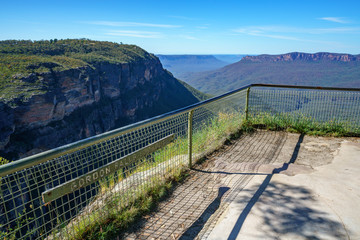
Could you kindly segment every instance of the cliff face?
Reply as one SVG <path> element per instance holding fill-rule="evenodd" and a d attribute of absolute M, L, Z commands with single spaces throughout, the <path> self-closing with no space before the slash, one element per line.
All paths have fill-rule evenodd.
<path fill-rule="evenodd" d="M 298 61 L 328 61 L 347 62 L 351 62 L 360 61 L 360 55 L 342 54 L 322 52 L 313 54 L 296 52 L 292 52 L 294 53 L 290 53 L 279 55 L 266 55 L 252 56 L 248 56 L 244 57 L 241 61 L 246 62 L 244 61 L 253 62 L 277 62 L 281 61 L 285 62 Z"/>
<path fill-rule="evenodd" d="M 30 155 L 104 132 L 134 122 L 192 104 L 198 101 L 185 87 L 163 68 L 158 59 L 152 58 L 129 63 L 116 63 L 102 62 L 94 65 L 60 71 L 32 74 L 20 80 L 24 82 L 42 81 L 46 83 L 46 89 L 45 93 L 33 96 L 26 102 L 15 99 L 11 107 L 7 104 L 0 102 L 0 155 L 11 160 Z"/>

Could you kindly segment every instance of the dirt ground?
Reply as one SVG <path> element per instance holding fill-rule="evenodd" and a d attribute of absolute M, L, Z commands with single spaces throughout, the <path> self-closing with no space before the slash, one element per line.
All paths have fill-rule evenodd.
<path fill-rule="evenodd" d="M 334 138 L 305 136 L 297 134 L 259 130 L 251 134 L 246 134 L 228 144 L 208 157 L 206 161 L 190 170 L 190 174 L 183 184 L 179 185 L 168 199 L 160 204 L 157 211 L 143 218 L 132 231 L 125 234 L 124 239 L 207 239 L 220 217 L 239 193 L 246 190 L 248 184 L 254 176 L 270 176 L 270 174 L 284 174 L 290 176 L 314 172 L 315 168 L 331 163 L 334 157 L 338 153 L 340 145 L 344 140 L 360 144 L 359 138 Z"/>

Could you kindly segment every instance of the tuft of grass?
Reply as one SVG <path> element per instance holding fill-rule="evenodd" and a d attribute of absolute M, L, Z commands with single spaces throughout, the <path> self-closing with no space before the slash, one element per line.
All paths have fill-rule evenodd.
<path fill-rule="evenodd" d="M 163 181 L 151 186 L 147 186 L 145 190 L 141 192 L 141 194 L 126 207 L 117 209 L 115 206 L 107 217 L 103 218 L 95 219 L 85 226 L 84 225 L 76 229 L 76 233 L 71 237 L 74 239 L 112 239 L 121 235 L 124 231 L 128 229 L 141 219 L 141 217 L 155 210 L 159 202 L 167 198 L 171 193 L 177 184 L 183 181 L 188 176 L 187 171 L 184 167 L 178 169 L 175 174 Z"/>
<path fill-rule="evenodd" d="M 206 122 L 196 130 L 194 131 L 193 136 L 193 152 L 200 158 L 208 154 L 221 147 L 225 142 L 241 132 L 241 127 L 244 120 L 243 116 L 238 113 L 223 113 L 219 112 L 217 116 L 213 118 Z"/>
<path fill-rule="evenodd" d="M 252 116 L 250 116 L 248 120 L 245 124 L 247 124 L 256 128 L 260 128 L 275 131 L 284 131 L 303 134 L 320 136 L 343 137 L 360 137 L 360 128 L 357 128 L 348 123 L 334 121 L 334 120 L 323 122 L 316 121 L 310 117 L 302 115 L 279 114 L 273 115 L 266 113 L 262 113 Z"/>
<path fill-rule="evenodd" d="M 9 160 L 6 159 L 0 156 L 0 166 L 5 164 L 9 163 Z M 1 179 L 1 178 L 0 177 L 0 179 Z"/>

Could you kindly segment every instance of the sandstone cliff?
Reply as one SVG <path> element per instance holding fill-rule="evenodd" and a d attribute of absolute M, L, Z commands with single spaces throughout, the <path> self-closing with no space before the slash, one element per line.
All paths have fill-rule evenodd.
<path fill-rule="evenodd" d="M 41 73 L 34 73 L 22 78 L 22 82 L 32 82 L 41 81 L 45 83 L 46 88 L 42 89 L 42 93 L 31 96 L 26 102 L 19 98 L 7 103 L 0 102 L 0 155 L 11 160 L 30 155 L 88 137 L 134 122 L 192 104 L 199 100 L 169 73 L 163 69 L 161 64 L 156 57 L 152 57 L 126 63 L 98 62 L 89 66 L 74 68 L 61 71 L 52 71 Z"/>
<path fill-rule="evenodd" d="M 351 62 L 360 61 L 360 55 L 343 54 L 323 52 L 315 53 L 313 54 L 309 53 L 294 52 L 285 54 L 277 55 L 265 55 L 267 54 L 256 56 L 248 56 L 244 57 L 241 61 L 246 62 L 244 61 L 255 62 L 277 62 L 281 61 L 285 62 L 298 61 L 328 61 L 347 62 Z"/>

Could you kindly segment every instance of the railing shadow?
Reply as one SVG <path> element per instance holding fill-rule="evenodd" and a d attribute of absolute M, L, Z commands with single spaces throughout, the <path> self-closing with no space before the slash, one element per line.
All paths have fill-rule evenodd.
<path fill-rule="evenodd" d="M 228 238 L 228 240 L 232 239 L 236 239 L 242 227 L 245 220 L 250 212 L 252 208 L 256 203 L 264 192 L 268 186 L 270 182 L 272 177 L 274 173 L 279 173 L 286 170 L 287 169 L 289 164 L 294 163 L 298 155 L 300 148 L 302 141 L 303 143 L 304 134 L 301 134 L 295 147 L 292 155 L 288 163 L 284 163 L 282 167 L 281 168 L 277 168 L 273 170 L 272 174 L 269 174 L 264 180 L 262 184 L 258 186 L 258 188 L 253 196 L 247 204 L 243 211 L 241 213 L 230 234 Z"/>
<path fill-rule="evenodd" d="M 266 175 L 268 174 L 258 173 L 257 167 L 263 163 L 268 164 L 274 162 L 277 158 L 286 140 L 286 134 L 279 132 L 266 133 L 261 131 L 253 134 L 244 136 L 233 144 L 227 146 L 216 154 L 209 160 L 204 162 L 205 166 L 192 168 L 190 175 L 186 181 L 177 187 L 172 195 L 165 203 L 161 203 L 157 211 L 150 214 L 140 221 L 134 228 L 124 235 L 124 239 L 194 239 L 198 235 L 208 230 L 208 226 L 209 220 L 217 217 L 219 206 L 225 201 L 229 202 L 232 198 L 234 189 L 239 192 L 254 175 Z M 252 165 L 244 170 L 239 169 L 238 167 L 247 165 L 241 163 L 248 163 L 253 162 L 260 163 Z M 215 165 L 218 163 L 224 163 L 224 165 Z"/>
<path fill-rule="evenodd" d="M 201 216 L 186 230 L 179 239 L 182 240 L 189 240 L 193 239 L 193 236 L 197 236 L 202 229 L 203 229 L 204 225 L 220 206 L 221 200 L 224 195 L 231 188 L 227 187 L 220 187 L 218 191 L 218 195 L 214 200 L 205 210 Z"/>
<path fill-rule="evenodd" d="M 285 133 L 275 133 L 261 132 L 241 139 L 213 158 L 208 166 L 193 169 L 188 179 L 176 188 L 166 202 L 161 203 L 158 209 L 144 218 L 131 230 L 122 236 L 126 239 L 203 239 L 214 226 L 214 222 L 222 211 L 221 204 L 236 201 L 246 204 L 229 236 L 223 235 L 224 239 L 234 239 L 238 237 L 244 223 L 256 203 L 261 202 L 264 224 L 264 228 L 258 231 L 264 233 L 268 239 L 276 239 L 279 234 L 289 234 L 293 236 L 300 236 L 307 239 L 319 239 L 313 233 L 315 227 L 324 234 L 330 233 L 334 237 L 340 239 L 346 238 L 341 224 L 329 218 L 326 213 L 315 207 L 317 203 L 311 190 L 301 187 L 296 187 L 281 183 L 271 182 L 272 175 L 286 170 L 288 166 L 296 161 L 304 135 L 300 135 L 291 157 L 282 167 L 275 169 L 269 174 L 258 173 L 256 169 L 248 169 L 248 172 L 232 168 L 239 163 L 258 160 L 260 164 L 274 163 L 282 149 L 287 138 Z M 246 185 L 254 175 L 267 175 L 262 184 L 248 189 Z M 219 162 L 228 161 L 228 165 L 215 165 Z M 237 197 L 240 191 L 242 198 Z M 304 200 L 306 204 L 302 205 Z"/>
<path fill-rule="evenodd" d="M 329 218 L 328 214 L 315 208 L 317 203 L 313 193 L 310 189 L 303 187 L 293 186 L 286 184 L 277 182 L 273 183 L 270 182 L 274 174 L 280 173 L 288 168 L 289 164 L 294 163 L 298 155 L 304 135 L 300 135 L 292 156 L 289 162 L 284 164 L 281 168 L 274 169 L 272 174 L 268 175 L 261 184 L 250 189 L 243 190 L 244 192 L 255 193 L 249 202 L 247 196 L 236 200 L 240 202 L 248 201 L 247 205 L 241 213 L 230 234 L 227 239 L 232 240 L 237 239 L 245 220 L 256 203 L 260 203 L 263 222 L 261 229 L 259 229 L 261 236 L 265 236 L 270 239 L 277 239 L 280 234 L 287 234 L 292 237 L 301 237 L 305 239 L 311 239 L 318 240 L 320 235 L 322 239 L 334 238 L 337 239 L 348 239 L 348 234 L 344 229 L 342 224 Z"/>

